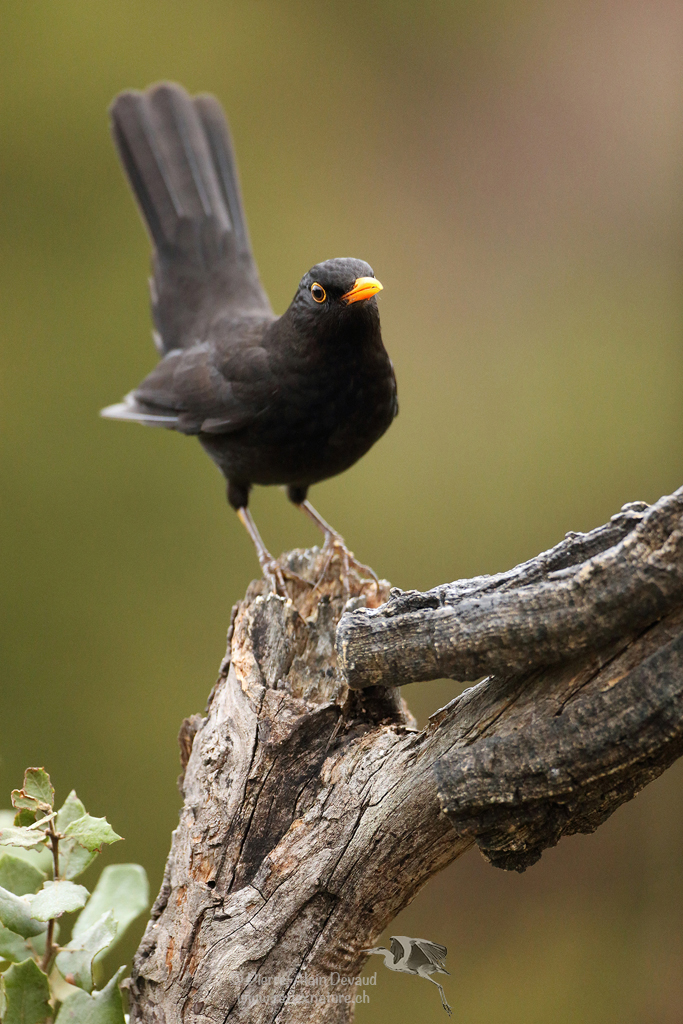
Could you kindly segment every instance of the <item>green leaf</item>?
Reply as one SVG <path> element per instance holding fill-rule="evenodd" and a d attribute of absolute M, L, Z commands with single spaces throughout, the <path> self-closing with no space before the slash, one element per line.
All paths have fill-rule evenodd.
<path fill-rule="evenodd" d="M 97 856 L 97 852 L 88 850 L 73 838 L 66 838 L 60 841 L 59 853 L 60 867 L 60 875 L 67 879 L 73 879 L 81 875 Z M 56 830 L 63 834 L 71 823 L 86 815 L 86 811 L 84 806 L 73 789 L 56 816 Z"/>
<path fill-rule="evenodd" d="M 38 870 L 44 875 L 51 878 L 53 867 L 53 861 L 51 851 L 44 847 L 40 847 L 34 850 L 8 847 L 0 847 L 0 864 L 6 856 L 11 856 L 30 864 Z"/>
<path fill-rule="evenodd" d="M 64 832 L 65 837 L 74 839 L 91 852 L 99 851 L 104 844 L 110 844 L 123 839 L 111 827 L 105 818 L 96 818 L 86 814 L 72 822 L 68 825 Z"/>
<path fill-rule="evenodd" d="M 20 963 L 12 965 L 2 976 L 5 1007 L 2 1019 L 3 1024 L 41 1024 L 53 1015 L 49 1002 L 49 985 L 47 977 L 31 958 Z"/>
<path fill-rule="evenodd" d="M 121 995 L 118 983 L 120 977 L 125 972 L 125 967 L 121 967 L 104 989 L 91 995 L 82 991 L 76 992 L 65 1000 L 62 1004 L 54 1024 L 125 1024 Z"/>
<path fill-rule="evenodd" d="M 95 956 L 109 946 L 116 935 L 117 927 L 112 910 L 105 913 L 89 928 L 81 933 L 78 938 L 74 937 L 59 953 L 56 958 L 56 965 L 68 983 L 90 992 L 93 986 L 93 978 L 92 967 Z"/>
<path fill-rule="evenodd" d="M 92 852 L 71 839 L 60 841 L 60 875 L 65 878 L 71 880 L 82 874 L 98 855 L 97 851 Z"/>
<path fill-rule="evenodd" d="M 33 810 L 51 811 L 54 804 L 54 791 L 48 773 L 42 768 L 28 768 L 25 772 L 23 789 L 11 791 L 12 805 L 18 809 L 23 808 Z"/>
<path fill-rule="evenodd" d="M 20 811 L 25 810 L 31 811 L 48 809 L 46 804 L 41 805 L 35 797 L 27 795 L 23 790 L 11 790 L 11 799 L 12 805 Z"/>
<path fill-rule="evenodd" d="M 28 897 L 21 897 L 0 886 L 0 922 L 7 928 L 25 938 L 37 935 L 45 930 L 45 925 L 33 917 Z"/>
<path fill-rule="evenodd" d="M 13 824 L 18 827 L 30 826 L 35 822 L 37 811 L 23 808 L 17 811 L 14 817 Z"/>
<path fill-rule="evenodd" d="M 87 905 L 78 918 L 73 929 L 73 938 L 80 937 L 105 912 L 112 911 L 117 924 L 116 943 L 120 940 L 130 923 L 149 906 L 149 886 L 144 868 L 136 864 L 119 864 L 106 867 L 102 873 Z"/>
<path fill-rule="evenodd" d="M 0 845 L 0 860 L 6 856 L 13 856 L 29 862 L 49 876 L 52 874 L 53 864 L 51 851 L 45 846 L 41 846 L 35 849 L 24 849 L 16 847 L 12 849 Z M 6 827 L 13 827 L 15 818 L 14 812 L 7 810 L 0 810 L 0 831 Z"/>
<path fill-rule="evenodd" d="M 46 880 L 47 875 L 31 864 L 19 857 L 9 855 L 0 856 L 0 886 L 20 896 L 29 893 L 35 893 Z"/>
<path fill-rule="evenodd" d="M 41 829 L 36 828 L 5 826 L 0 829 L 0 846 L 14 846 L 28 848 L 34 848 L 45 844 L 46 840 L 46 835 Z"/>
<path fill-rule="evenodd" d="M 77 796 L 75 790 L 72 790 L 59 810 L 56 819 L 56 829 L 60 832 L 64 832 L 70 823 L 86 815 L 86 808 Z"/>
<path fill-rule="evenodd" d="M 62 1003 L 78 989 L 74 986 L 72 986 L 66 982 L 56 967 L 53 967 L 49 976 L 50 990 L 53 1003 Z"/>
<path fill-rule="evenodd" d="M 47 805 L 47 809 L 51 810 L 54 805 L 54 789 L 51 783 L 50 777 L 44 768 L 28 768 L 25 772 L 23 790 L 24 793 L 33 797 L 41 803 Z"/>
<path fill-rule="evenodd" d="M 30 902 L 31 912 L 34 918 L 40 921 L 47 921 L 64 913 L 72 912 L 84 906 L 89 896 L 88 890 L 84 887 L 67 880 L 58 880 L 56 881 L 47 881 L 41 891 L 35 895 L 27 898 Z"/>
<path fill-rule="evenodd" d="M 31 956 L 31 951 L 26 942 L 21 936 L 0 924 L 0 958 L 12 962 L 20 962 L 27 959 Z"/>

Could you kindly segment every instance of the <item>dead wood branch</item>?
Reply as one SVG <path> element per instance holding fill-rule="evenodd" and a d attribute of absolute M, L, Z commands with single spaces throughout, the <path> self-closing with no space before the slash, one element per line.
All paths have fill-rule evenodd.
<path fill-rule="evenodd" d="M 588 534 L 571 534 L 554 548 L 508 572 L 444 585 L 424 593 L 393 590 L 391 598 L 380 610 L 359 610 L 343 617 L 336 638 L 342 666 L 350 686 L 391 685 L 444 677 L 470 681 L 489 673 L 517 673 L 557 663 L 643 629 L 683 601 L 683 487 L 649 508 L 641 502 L 626 505 L 610 524 Z"/>
<path fill-rule="evenodd" d="M 478 646 L 466 646 L 466 664 L 478 670 L 487 657 L 504 670 L 461 694 L 418 732 L 396 688 L 384 685 L 349 690 L 334 648 L 335 628 L 346 603 L 340 580 L 329 577 L 318 590 L 298 586 L 286 602 L 254 583 L 234 612 L 226 660 L 204 716 L 187 719 L 182 731 L 184 803 L 162 886 L 134 965 L 131 989 L 131 1022 L 349 1022 L 354 989 L 332 980 L 360 974 L 366 948 L 430 877 L 475 842 L 494 864 L 521 870 L 567 833 L 592 830 L 683 752 L 683 604 L 680 527 L 682 491 L 650 508 L 634 504 L 600 531 L 570 537 L 551 551 L 506 574 L 453 584 L 426 595 L 389 596 L 358 579 L 352 600 L 375 607 L 347 614 L 340 628 L 346 667 L 353 623 L 384 622 L 389 633 L 412 616 L 449 607 L 447 622 L 459 621 L 461 609 Z M 317 580 L 322 555 L 316 550 L 287 555 L 287 565 L 306 579 Z M 407 681 L 392 639 L 386 680 L 373 669 L 373 681 Z M 304 981 L 322 984 L 326 998 L 318 1003 L 298 1000 Z M 490 616 L 488 656 L 474 613 L 475 603 Z M 564 595 L 568 608 L 553 597 L 546 627 L 542 627 L 539 595 Z M 607 603 L 594 599 L 601 586 Z M 427 649 L 435 633 L 427 625 Z"/>

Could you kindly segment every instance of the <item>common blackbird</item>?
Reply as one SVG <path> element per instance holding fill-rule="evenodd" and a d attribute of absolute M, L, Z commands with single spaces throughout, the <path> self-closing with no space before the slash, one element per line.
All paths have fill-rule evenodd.
<path fill-rule="evenodd" d="M 336 547 L 342 552 L 347 575 L 350 555 L 342 539 L 307 502 L 308 486 L 346 470 L 362 456 L 387 429 L 398 410 L 394 368 L 382 343 L 376 296 L 382 287 L 367 262 L 348 258 L 333 259 L 317 264 L 302 278 L 288 311 L 276 318 L 259 279 L 248 236 L 229 131 L 218 100 L 206 94 L 192 98 L 179 85 L 160 83 L 144 92 L 126 91 L 116 98 L 111 109 L 113 136 L 153 244 L 153 276 L 150 283 L 155 343 L 162 360 L 122 402 L 101 410 L 104 417 L 172 429 L 197 438 L 228 480 L 227 499 L 252 537 L 264 575 L 276 590 L 284 591 L 283 573 L 266 548 L 247 507 L 251 485 L 286 485 L 288 497 L 322 529 L 329 558 Z"/>

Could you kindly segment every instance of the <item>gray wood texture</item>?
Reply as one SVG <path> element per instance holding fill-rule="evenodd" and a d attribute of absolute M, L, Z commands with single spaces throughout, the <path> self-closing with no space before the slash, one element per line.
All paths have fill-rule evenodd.
<path fill-rule="evenodd" d="M 681 559 L 682 491 L 649 507 L 635 502 L 598 531 L 569 537 L 558 546 L 508 573 L 449 585 L 427 594 L 401 594 L 352 578 L 350 605 L 339 577 L 339 559 L 315 590 L 292 581 L 290 601 L 266 592 L 263 582 L 253 584 L 233 612 L 227 653 L 205 714 L 186 719 L 180 732 L 184 803 L 162 886 L 133 966 L 130 1022 L 346 1022 L 352 1020 L 355 986 L 341 980 L 371 973 L 363 952 L 431 876 L 474 844 L 496 866 L 522 871 L 565 834 L 591 831 L 683 753 L 683 597 Z M 412 652 L 402 662 L 391 639 L 391 656 L 382 662 L 386 633 L 366 622 L 397 624 L 425 615 L 422 650 L 433 674 L 438 663 L 429 615 L 450 603 L 456 609 L 443 618 L 464 638 L 461 662 L 453 639 L 447 653 L 463 678 L 492 663 L 495 673 L 456 697 L 419 732 L 394 683 L 407 681 L 406 666 L 419 647 L 411 625 Z M 317 580 L 325 558 L 315 549 L 283 556 L 283 563 L 310 581 Z M 350 654 L 356 629 L 370 670 L 364 675 Z M 369 660 L 367 635 L 374 636 L 376 661 Z M 467 630 L 457 626 L 461 606 L 465 606 Z"/>
<path fill-rule="evenodd" d="M 343 617 L 337 632 L 337 644 L 343 671 L 350 686 L 389 685 L 439 678 L 473 680 L 489 673 L 520 672 L 557 663 L 647 626 L 683 601 L 683 488 L 648 508 L 642 501 L 628 504 L 607 525 L 587 534 L 569 534 L 559 545 L 506 573 L 458 581 L 424 592 L 392 590 L 390 600 L 379 610 L 358 610 Z"/>

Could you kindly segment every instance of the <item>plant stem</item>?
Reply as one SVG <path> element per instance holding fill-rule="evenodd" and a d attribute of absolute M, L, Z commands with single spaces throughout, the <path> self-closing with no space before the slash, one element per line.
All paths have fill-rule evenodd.
<path fill-rule="evenodd" d="M 52 823 L 51 822 L 47 833 L 50 839 L 52 850 L 54 870 L 53 871 L 53 879 L 56 881 L 59 877 L 59 837 L 55 831 Z"/>
<path fill-rule="evenodd" d="M 48 923 L 45 952 L 41 965 L 43 972 L 47 974 L 53 951 L 53 940 L 55 919 L 51 918 Z"/>
<path fill-rule="evenodd" d="M 51 844 L 53 859 L 53 878 L 56 882 L 59 877 L 59 835 L 55 832 L 53 824 L 51 820 L 47 833 Z M 41 966 L 42 970 L 47 974 L 54 949 L 53 940 L 54 932 L 55 918 L 51 918 L 48 923 L 45 952 Z"/>

